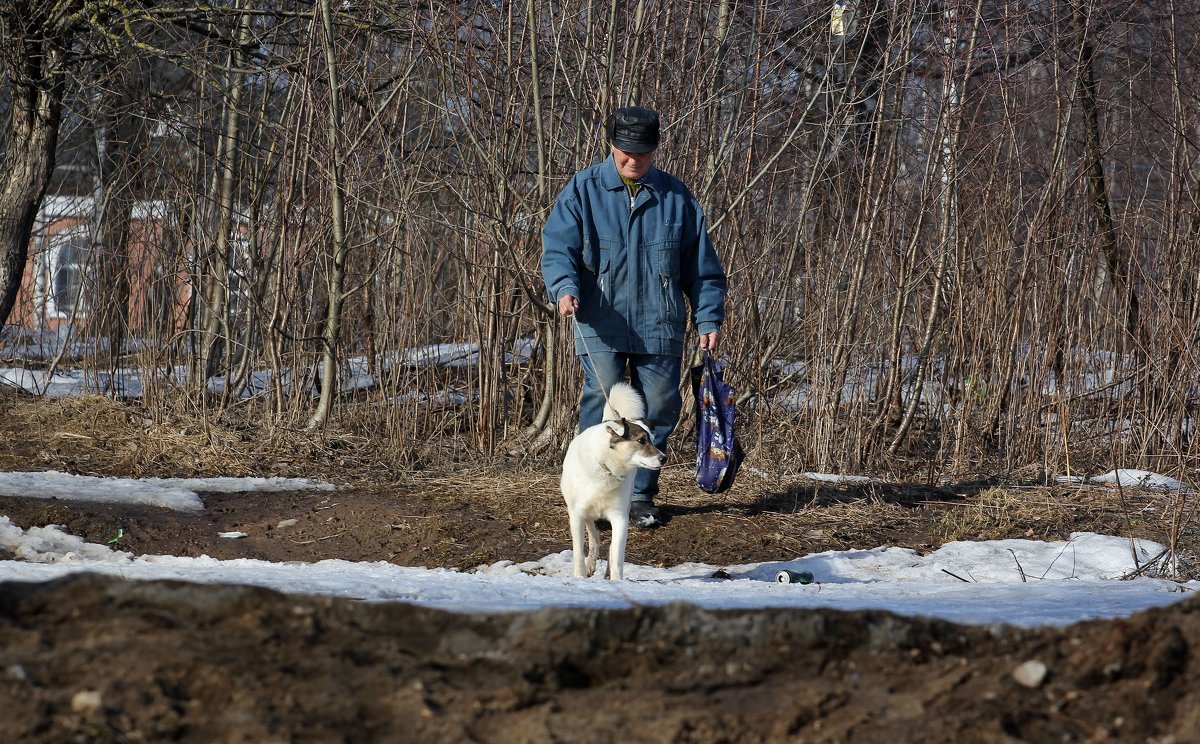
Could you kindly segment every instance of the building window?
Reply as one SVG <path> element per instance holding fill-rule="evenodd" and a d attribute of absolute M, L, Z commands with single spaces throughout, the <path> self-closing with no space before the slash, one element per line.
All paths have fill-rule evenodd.
<path fill-rule="evenodd" d="M 51 317 L 86 317 L 88 308 L 84 285 L 89 271 L 91 244 L 87 228 L 81 225 L 61 231 L 50 238 L 48 256 L 51 292 L 48 310 Z"/>

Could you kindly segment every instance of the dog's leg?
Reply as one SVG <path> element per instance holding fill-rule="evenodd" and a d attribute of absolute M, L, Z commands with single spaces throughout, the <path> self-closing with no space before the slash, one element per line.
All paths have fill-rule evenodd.
<path fill-rule="evenodd" d="M 589 577 L 594 574 L 598 558 L 599 546 L 599 532 L 594 520 L 585 520 L 588 540 L 588 550 L 586 566 L 586 572 Z"/>
<path fill-rule="evenodd" d="M 591 565 L 585 572 L 585 561 L 584 542 L 585 520 L 573 512 L 568 511 L 570 529 L 572 540 L 572 550 L 574 577 L 584 578 L 588 577 L 594 569 L 594 558 L 590 561 Z"/>
<path fill-rule="evenodd" d="M 609 579 L 614 580 L 623 580 L 623 568 L 628 530 L 628 509 L 610 511 L 607 516 L 611 526 L 611 540 L 609 556 Z"/>

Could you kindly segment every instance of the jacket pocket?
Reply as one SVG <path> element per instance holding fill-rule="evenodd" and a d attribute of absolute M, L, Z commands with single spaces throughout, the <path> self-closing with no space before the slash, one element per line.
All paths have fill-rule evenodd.
<path fill-rule="evenodd" d="M 600 264 L 597 276 L 598 289 L 601 297 L 606 298 L 610 297 L 612 292 L 612 274 L 611 270 L 612 264 L 612 257 L 610 252 L 602 251 L 600 257 Z"/>
<path fill-rule="evenodd" d="M 658 273 L 678 277 L 680 269 L 680 250 L 678 241 L 672 240 L 659 243 L 651 253 L 652 266 Z"/>
<path fill-rule="evenodd" d="M 581 278 L 581 317 L 591 317 L 594 312 L 605 306 L 609 305 L 612 291 L 612 261 L 610 252 L 602 251 L 596 257 L 596 265 L 586 266 Z"/>
<path fill-rule="evenodd" d="M 582 263 L 585 269 L 592 274 L 596 274 L 598 270 L 599 260 L 599 256 L 598 243 L 585 233 L 585 237 L 582 250 Z"/>
<path fill-rule="evenodd" d="M 661 294 L 660 299 L 664 322 L 674 325 L 679 323 L 682 319 L 683 315 L 681 290 L 678 285 L 678 277 L 663 273 L 659 273 L 658 277 Z"/>

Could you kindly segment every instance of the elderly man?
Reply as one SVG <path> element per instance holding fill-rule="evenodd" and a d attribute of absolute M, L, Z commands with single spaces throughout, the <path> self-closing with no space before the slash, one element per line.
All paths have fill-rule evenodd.
<path fill-rule="evenodd" d="M 575 174 L 555 202 L 543 230 L 542 273 L 549 293 L 562 316 L 573 316 L 576 323 L 576 354 L 582 358 L 584 381 L 580 402 L 580 431 L 600 422 L 604 405 L 604 392 L 626 377 L 644 395 L 656 447 L 665 452 L 667 438 L 678 422 L 681 407 L 680 376 L 687 318 L 685 300 L 699 334 L 700 347 L 717 353 L 727 284 L 726 275 L 709 236 L 705 216 L 695 197 L 681 181 L 653 165 L 659 142 L 660 117 L 655 111 L 637 106 L 614 110 L 605 125 L 612 156 Z M 653 502 L 657 495 L 659 470 L 638 470 L 629 522 L 642 529 L 660 526 L 665 519 Z"/>

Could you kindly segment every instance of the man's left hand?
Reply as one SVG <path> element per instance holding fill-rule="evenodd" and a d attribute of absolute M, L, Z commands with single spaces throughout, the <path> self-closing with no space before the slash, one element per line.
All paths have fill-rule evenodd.
<path fill-rule="evenodd" d="M 719 348 L 720 333 L 715 331 L 700 335 L 700 347 L 708 351 L 715 356 L 717 355 Z"/>

